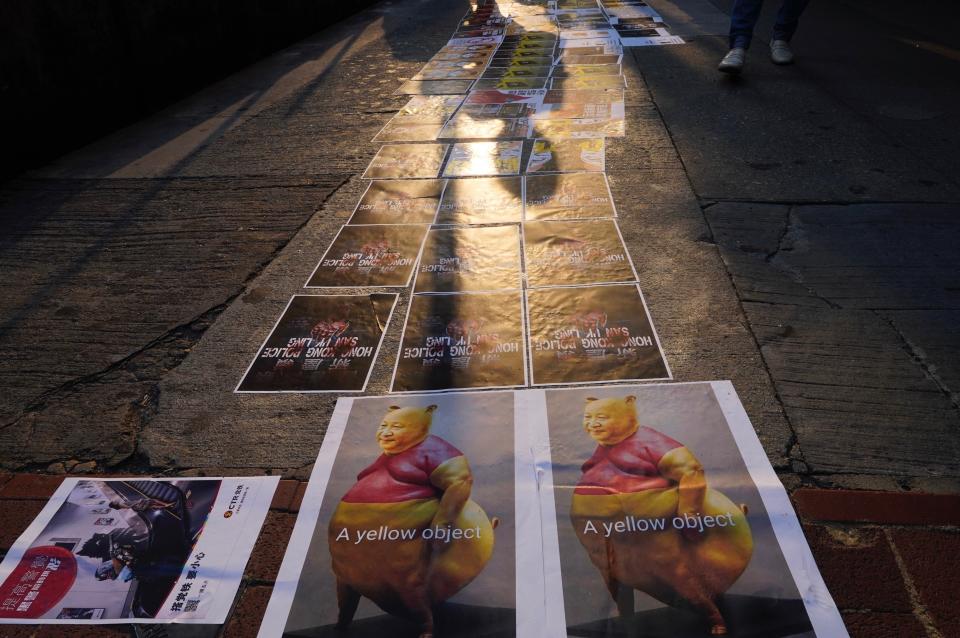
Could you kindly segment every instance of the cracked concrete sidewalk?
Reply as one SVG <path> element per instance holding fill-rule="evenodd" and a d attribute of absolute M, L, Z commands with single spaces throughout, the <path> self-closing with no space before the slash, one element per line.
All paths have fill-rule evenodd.
<path fill-rule="evenodd" d="M 628 136 L 608 144 L 608 173 L 624 236 L 677 381 L 732 379 L 774 467 L 792 494 L 819 565 L 853 636 L 947 636 L 960 630 L 954 600 L 960 484 L 960 330 L 960 282 L 957 96 L 943 78 L 957 77 L 956 39 L 941 8 L 904 16 L 887 0 L 812 3 L 797 41 L 798 65 L 784 70 L 767 64 L 759 40 L 744 79 L 731 83 L 713 70 L 724 46 L 722 36 L 691 36 L 686 46 L 637 49 L 626 55 Z M 378 146 L 369 141 L 406 100 L 392 92 L 444 43 L 466 7 L 464 0 L 406 0 L 381 3 L 152 117 L 0 188 L 0 343 L 0 465 L 19 474 L 0 474 L 0 553 L 25 528 L 60 479 L 40 473 L 284 474 L 283 481 L 228 624 L 211 632 L 226 636 L 255 635 L 304 490 L 335 399 L 316 395 L 234 395 L 232 389 L 287 301 L 300 288 L 364 189 L 359 177 Z M 403 294 L 389 327 L 368 391 L 386 393 L 408 297 Z M 23 628 L 23 637 L 64 635 L 53 628 Z M 97 634 L 127 636 L 130 630 L 117 627 Z M 880 62 L 895 69 L 888 77 L 873 67 Z"/>
<path fill-rule="evenodd" d="M 231 390 L 291 294 L 297 293 L 363 189 L 359 176 L 378 147 L 369 140 L 406 100 L 392 91 L 443 44 L 466 5 L 460 0 L 385 2 L 257 64 L 148 119 L 0 188 L 0 264 L 6 274 L 0 297 L 0 443 L 4 467 L 19 470 L 185 473 L 276 473 L 303 478 L 319 447 L 335 398 L 312 395 L 236 396 Z M 843 92 L 829 63 L 829 40 L 861 5 L 812 8 L 804 27 L 826 41 L 799 38 L 797 67 L 777 69 L 763 61 L 760 42 L 744 80 L 732 84 L 713 71 L 724 38 L 694 35 L 685 46 L 636 49 L 626 56 L 628 137 L 608 144 L 608 172 L 621 226 L 677 380 L 732 379 L 772 461 L 787 485 L 956 492 L 960 475 L 957 350 L 957 206 L 960 190 L 943 144 L 931 142 L 934 127 L 951 136 L 952 98 L 938 89 L 937 78 L 950 63 L 937 58 L 929 77 L 908 87 L 934 117 L 863 99 L 865 79 Z M 369 393 L 385 393 L 408 298 L 402 295 L 372 376 Z M 902 64 L 928 63 L 924 49 Z M 870 49 L 850 64 L 889 53 Z"/>

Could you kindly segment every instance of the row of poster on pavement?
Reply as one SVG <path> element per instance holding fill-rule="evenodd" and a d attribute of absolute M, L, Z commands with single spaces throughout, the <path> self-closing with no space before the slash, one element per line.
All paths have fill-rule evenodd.
<path fill-rule="evenodd" d="M 847 636 L 840 616 L 821 578 L 787 497 L 729 381 L 339 399 L 331 418 L 260 630 L 260 637 L 553 637 L 695 638 L 720 635 L 805 638 Z M 223 623 L 276 486 L 276 477 L 205 479 L 67 479 L 0 564 L 0 623 Z"/>
<path fill-rule="evenodd" d="M 554 287 L 541 289 L 425 294 L 411 295 L 393 373 L 391 392 L 502 388 L 533 385 L 581 384 L 633 380 L 664 380 L 672 377 L 639 287 L 632 282 L 599 285 Z M 363 295 L 294 295 L 236 389 L 240 392 L 364 392 L 397 298 L 396 294 Z"/>
<path fill-rule="evenodd" d="M 415 94 L 377 136 L 382 145 L 362 177 L 371 181 L 346 225 L 339 231 L 305 283 L 306 289 L 411 288 L 391 381 L 392 393 L 672 379 L 619 226 L 605 171 L 605 137 L 623 136 L 625 119 L 622 45 L 597 3 L 521 4 L 487 2 L 471 7 L 448 43 L 399 91 Z M 364 295 L 297 295 L 292 298 L 236 388 L 237 392 L 361 392 L 365 389 L 399 295 L 380 291 Z"/>

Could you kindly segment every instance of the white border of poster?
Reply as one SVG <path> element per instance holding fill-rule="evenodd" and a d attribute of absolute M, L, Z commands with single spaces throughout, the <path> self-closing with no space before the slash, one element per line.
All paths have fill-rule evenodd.
<path fill-rule="evenodd" d="M 535 636 L 542 631 L 545 607 L 544 592 L 542 577 L 542 554 L 536 546 L 530 547 L 530 539 L 538 539 L 542 528 L 537 505 L 537 487 L 528 427 L 524 425 L 525 411 L 525 398 L 522 392 L 513 392 L 514 416 L 516 551 L 516 628 L 518 637 Z M 258 638 L 282 637 L 294 599 L 311 541 L 314 535 L 332 471 L 354 403 L 366 398 L 343 397 L 339 399 L 333 413 L 317 458 L 258 634 Z M 435 393 L 411 393 L 404 396 L 429 396 Z M 379 400 L 385 397 L 370 397 Z"/>
<path fill-rule="evenodd" d="M 386 334 L 388 330 L 399 299 L 399 294 L 395 292 L 375 292 L 348 295 L 302 294 L 298 293 L 291 296 L 267 335 L 261 343 L 234 389 L 234 394 L 357 394 L 365 392 L 381 349 Z M 344 296 L 367 297 L 373 294 L 393 295 L 394 299 L 375 351 L 362 388 L 357 390 L 239 390 L 260 354 L 289 308 L 295 297 L 325 297 Z"/>
<path fill-rule="evenodd" d="M 716 398 L 752 480 L 757 488 L 785 560 L 803 601 L 808 616 L 817 636 L 821 638 L 836 638 L 849 637 L 842 618 L 823 580 L 785 489 L 775 473 L 731 382 L 727 381 L 703 381 L 672 384 L 651 384 L 644 387 L 709 384 Z M 555 504 L 545 390 L 532 390 L 525 394 L 539 393 L 535 404 L 532 400 L 526 422 L 533 424 L 532 443 L 540 495 L 540 516 L 543 528 L 543 557 L 545 593 L 550 609 L 546 619 L 546 635 L 553 637 L 567 636 L 561 577 L 561 566 Z"/>
<path fill-rule="evenodd" d="M 70 494 L 80 481 L 102 481 L 107 482 L 148 480 L 166 482 L 178 480 L 189 481 L 221 481 L 221 486 L 198 540 L 191 552 L 191 556 L 202 552 L 206 555 L 203 567 L 210 575 L 213 599 L 203 618 L 102 618 L 97 620 L 42 618 L 16 619 L 0 618 L 0 625 L 82 625 L 91 626 L 113 624 L 196 624 L 217 625 L 225 623 L 233 606 L 245 569 L 261 531 L 279 482 L 280 476 L 224 477 L 204 477 L 92 476 L 65 478 L 34 520 L 13 544 L 0 565 L 0 583 L 4 582 L 19 564 L 21 558 L 66 502 Z M 229 525 L 221 513 L 228 508 L 237 486 L 249 483 L 252 493 L 244 503 L 248 509 L 247 518 L 240 529 L 230 529 L 226 535 L 220 530 Z M 176 596 L 185 580 L 188 564 L 184 566 L 164 604 L 164 609 L 168 611 L 170 599 Z"/>

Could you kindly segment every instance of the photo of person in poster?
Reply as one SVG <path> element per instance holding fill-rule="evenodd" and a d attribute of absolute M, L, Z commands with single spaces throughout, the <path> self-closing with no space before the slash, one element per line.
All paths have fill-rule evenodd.
<path fill-rule="evenodd" d="M 363 392 L 397 298 L 397 294 L 372 294 L 368 295 L 294 295 L 236 388 L 235 392 Z"/>
<path fill-rule="evenodd" d="M 259 479 L 193 479 L 175 480 L 129 479 L 91 480 L 67 479 L 36 520 L 37 531 L 28 530 L 4 560 L 0 589 L 0 623 L 37 620 L 56 623 L 133 622 L 221 622 L 229 609 L 251 547 L 268 509 L 278 478 Z M 88 506 L 91 500 L 107 502 L 113 516 L 101 517 Z"/>
<path fill-rule="evenodd" d="M 449 294 L 439 295 L 414 295 L 411 300 L 395 371 L 391 391 L 397 392 L 521 386 L 526 384 L 524 337 L 520 292 L 504 293 Z"/>
<path fill-rule="evenodd" d="M 301 513 L 320 510 L 298 526 L 313 525 L 308 544 L 300 547 L 296 532 L 277 583 L 283 582 L 288 562 L 300 563 L 297 582 L 277 589 L 288 592 L 282 622 L 273 624 L 269 611 L 260 635 L 361 638 L 391 636 L 462 638 L 477 636 L 515 636 L 516 600 L 514 469 L 514 409 L 512 393 L 394 397 L 353 400 L 345 423 L 332 422 L 328 433 L 343 428 L 338 448 L 322 452 L 310 484 L 323 485 L 317 475 L 330 473 L 323 494 L 308 493 Z"/>
<path fill-rule="evenodd" d="M 557 529 L 567 632 L 571 636 L 705 638 L 711 636 L 813 637 L 813 629 L 765 508 L 709 382 L 694 384 L 598 388 L 546 392 Z"/>
<path fill-rule="evenodd" d="M 527 308 L 533 385 L 605 382 L 623 380 L 651 380 L 672 378 L 639 288 L 633 284 L 607 284 L 605 285 L 533 289 L 527 290 Z"/>

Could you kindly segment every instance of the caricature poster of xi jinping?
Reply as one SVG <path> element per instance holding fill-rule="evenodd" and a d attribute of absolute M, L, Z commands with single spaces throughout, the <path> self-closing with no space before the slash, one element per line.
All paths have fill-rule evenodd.
<path fill-rule="evenodd" d="M 550 635 L 650 638 L 705 638 L 713 636 L 782 638 L 846 637 L 844 625 L 821 579 L 790 504 L 729 382 L 636 386 L 616 386 L 544 391 L 543 418 L 536 419 L 537 467 L 546 467 L 543 494 L 555 497 L 542 500 L 548 598 L 563 599 L 562 613 L 549 614 Z"/>
<path fill-rule="evenodd" d="M 460 638 L 475 636 L 511 636 L 518 635 L 517 527 L 533 522 L 534 538 L 538 537 L 532 499 L 520 510 L 514 485 L 519 466 L 514 439 L 514 394 L 507 392 L 352 399 L 341 399 L 329 427 L 259 636 L 417 637 Z M 542 585 L 533 587 L 533 595 L 542 595 Z"/>

